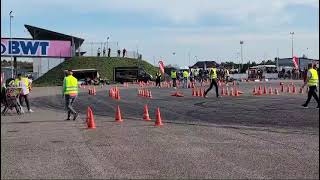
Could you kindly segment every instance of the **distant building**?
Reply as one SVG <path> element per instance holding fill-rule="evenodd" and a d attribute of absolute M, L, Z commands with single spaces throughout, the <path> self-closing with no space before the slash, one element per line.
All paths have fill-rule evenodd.
<path fill-rule="evenodd" d="M 307 68 L 308 64 L 312 63 L 313 64 L 319 64 L 319 60 L 306 58 L 307 57 L 299 57 L 298 59 L 298 63 L 299 69 L 304 70 L 302 69 Z M 294 66 L 292 59 L 293 58 L 279 58 L 278 62 L 279 70 L 281 70 L 283 68 L 288 67 L 293 68 Z"/>
<path fill-rule="evenodd" d="M 214 61 L 199 61 L 197 62 L 192 66 L 189 68 L 194 69 L 203 69 L 212 68 L 214 64 L 216 64 L 218 68 L 219 64 Z"/>

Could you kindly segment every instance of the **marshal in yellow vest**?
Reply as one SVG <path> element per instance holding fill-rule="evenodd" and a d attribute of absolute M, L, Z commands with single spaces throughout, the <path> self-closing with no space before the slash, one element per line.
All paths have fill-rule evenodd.
<path fill-rule="evenodd" d="M 76 95 L 78 94 L 78 81 L 74 76 L 70 75 L 68 75 L 68 76 L 64 78 L 63 91 L 64 94 L 67 95 L 73 94 Z"/>

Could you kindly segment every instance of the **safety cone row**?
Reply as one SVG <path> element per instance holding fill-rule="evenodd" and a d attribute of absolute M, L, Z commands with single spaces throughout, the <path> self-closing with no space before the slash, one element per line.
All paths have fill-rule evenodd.
<path fill-rule="evenodd" d="M 147 98 L 152 98 L 152 95 L 151 90 L 145 89 L 138 89 L 138 96 L 144 97 Z"/>
<path fill-rule="evenodd" d="M 156 117 L 155 126 L 163 126 L 160 110 L 159 106 L 156 111 Z M 118 105 L 116 110 L 115 119 L 116 122 L 121 122 L 119 123 L 123 122 L 123 119 L 121 113 L 120 106 Z M 144 109 L 143 120 L 146 121 L 151 121 L 151 119 L 149 115 L 148 108 L 147 104 L 146 106 L 145 104 Z"/>
<path fill-rule="evenodd" d="M 126 82 L 124 82 L 123 85 L 123 87 L 129 87 L 129 84 Z"/>
<path fill-rule="evenodd" d="M 88 94 L 90 95 L 94 95 L 95 96 L 96 95 L 96 91 L 95 87 L 91 88 L 88 88 Z"/>

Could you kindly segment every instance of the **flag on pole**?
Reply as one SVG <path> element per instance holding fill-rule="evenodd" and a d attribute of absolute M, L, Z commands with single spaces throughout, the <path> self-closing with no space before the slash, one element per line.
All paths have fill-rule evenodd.
<path fill-rule="evenodd" d="M 164 74 L 164 65 L 163 61 L 159 61 L 159 67 L 162 74 Z"/>
<path fill-rule="evenodd" d="M 298 57 L 294 56 L 292 60 L 294 65 L 294 68 L 297 69 L 298 69 Z"/>

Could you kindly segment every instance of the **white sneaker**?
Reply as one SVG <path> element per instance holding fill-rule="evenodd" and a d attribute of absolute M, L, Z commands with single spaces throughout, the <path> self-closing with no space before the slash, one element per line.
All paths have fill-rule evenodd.
<path fill-rule="evenodd" d="M 35 112 L 31 109 L 29 109 L 28 112 L 30 113 Z"/>
<path fill-rule="evenodd" d="M 21 113 L 24 114 L 25 113 L 23 108 L 21 106 Z"/>

